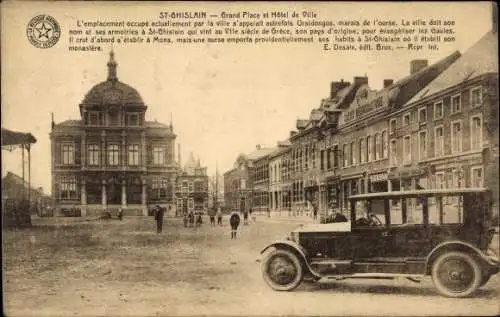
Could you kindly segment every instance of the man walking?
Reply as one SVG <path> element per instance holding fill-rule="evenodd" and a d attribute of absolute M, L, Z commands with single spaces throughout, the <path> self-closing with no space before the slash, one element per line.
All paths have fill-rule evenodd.
<path fill-rule="evenodd" d="M 162 231 L 163 222 L 164 212 L 164 208 L 159 206 L 160 205 L 156 205 L 155 212 L 155 218 L 157 226 L 157 233 L 161 233 Z"/>
<path fill-rule="evenodd" d="M 230 220 L 229 220 L 231 228 L 231 239 L 236 239 L 237 237 L 237 230 L 240 223 L 240 217 L 237 212 L 233 212 L 230 217 Z"/>
<path fill-rule="evenodd" d="M 222 212 L 221 207 L 218 207 L 217 214 L 217 223 L 218 225 L 222 225 L 222 220 L 223 216 Z"/>
<path fill-rule="evenodd" d="M 215 227 L 215 222 L 216 210 L 214 206 L 213 208 L 211 208 L 208 212 L 210 218 L 210 222 L 211 226 Z"/>
<path fill-rule="evenodd" d="M 312 205 L 313 209 L 313 218 L 316 222 L 317 220 L 318 207 L 316 202 L 315 201 Z"/>

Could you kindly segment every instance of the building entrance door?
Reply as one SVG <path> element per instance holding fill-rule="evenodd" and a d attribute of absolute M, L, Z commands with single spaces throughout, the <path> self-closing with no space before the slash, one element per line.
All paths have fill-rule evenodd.
<path fill-rule="evenodd" d="M 188 202 L 187 198 L 184 198 L 182 202 L 182 210 L 183 214 L 189 213 L 188 212 Z"/>
<path fill-rule="evenodd" d="M 243 213 L 245 211 L 246 207 L 246 202 L 244 197 L 243 196 L 240 200 L 240 212 Z"/>

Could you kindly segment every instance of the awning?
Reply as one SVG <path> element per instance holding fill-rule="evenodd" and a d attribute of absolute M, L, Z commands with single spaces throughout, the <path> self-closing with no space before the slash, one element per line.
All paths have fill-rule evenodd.
<path fill-rule="evenodd" d="M 2 128 L 1 131 L 1 138 L 2 146 L 20 145 L 31 144 L 36 143 L 37 141 L 35 137 L 30 133 L 27 133 L 17 132 Z"/>

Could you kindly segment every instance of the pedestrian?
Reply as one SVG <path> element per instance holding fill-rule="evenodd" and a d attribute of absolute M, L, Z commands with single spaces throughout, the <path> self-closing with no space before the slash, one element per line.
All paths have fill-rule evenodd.
<path fill-rule="evenodd" d="M 124 213 L 122 208 L 120 207 L 119 206 L 118 214 L 118 218 L 121 222 L 123 218 L 123 213 Z"/>
<path fill-rule="evenodd" d="M 157 233 L 161 233 L 162 231 L 163 221 L 164 213 L 164 209 L 158 205 L 156 205 L 155 212 L 155 218 L 157 225 Z"/>
<path fill-rule="evenodd" d="M 220 207 L 218 207 L 217 214 L 217 223 L 218 225 L 222 225 L 222 220 L 223 216 L 222 211 Z"/>
<path fill-rule="evenodd" d="M 237 230 L 240 223 L 240 217 L 237 212 L 233 212 L 230 217 L 229 224 L 230 222 L 231 230 L 231 239 L 236 239 L 237 237 Z"/>
<path fill-rule="evenodd" d="M 186 210 L 183 214 L 183 219 L 184 227 L 187 227 L 188 226 L 189 218 L 187 211 Z"/>
<path fill-rule="evenodd" d="M 199 210 L 196 214 L 196 227 L 198 227 L 202 225 L 202 216 L 200 211 Z"/>
<path fill-rule="evenodd" d="M 188 215 L 189 221 L 189 227 L 193 227 L 194 225 L 194 221 L 195 219 L 193 211 L 191 210 Z"/>
<path fill-rule="evenodd" d="M 271 214 L 270 213 L 270 209 L 268 206 L 267 211 L 267 216 L 269 219 Z"/>
<path fill-rule="evenodd" d="M 248 210 L 244 210 L 243 214 L 244 220 L 244 225 L 248 225 Z"/>
<path fill-rule="evenodd" d="M 216 210 L 214 206 L 213 208 L 212 208 L 208 211 L 210 219 L 210 224 L 215 227 L 215 222 Z"/>
<path fill-rule="evenodd" d="M 313 218 L 316 222 L 317 219 L 318 207 L 316 203 L 313 203 Z"/>

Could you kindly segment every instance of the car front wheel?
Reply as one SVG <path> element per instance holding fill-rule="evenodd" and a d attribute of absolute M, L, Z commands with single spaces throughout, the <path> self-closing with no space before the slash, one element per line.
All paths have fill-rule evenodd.
<path fill-rule="evenodd" d="M 447 297 L 465 297 L 469 296 L 477 290 L 483 280 L 482 272 L 478 263 L 471 255 L 461 252 L 448 252 L 439 256 L 434 263 L 432 269 L 432 278 L 435 286 L 439 293 Z"/>
<path fill-rule="evenodd" d="M 296 288 L 301 282 L 303 278 L 303 269 L 300 260 L 296 255 L 289 251 L 280 249 L 277 249 L 270 252 L 266 257 L 262 264 L 262 269 L 263 277 L 267 284 L 273 289 L 279 291 L 290 291 Z"/>

